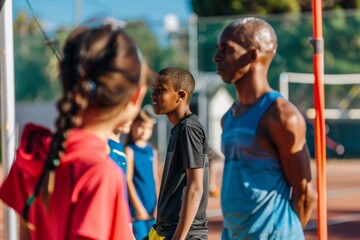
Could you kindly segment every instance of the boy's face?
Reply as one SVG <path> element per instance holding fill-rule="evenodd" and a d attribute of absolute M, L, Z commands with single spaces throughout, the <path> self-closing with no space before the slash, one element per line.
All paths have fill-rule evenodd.
<path fill-rule="evenodd" d="M 168 79 L 164 76 L 158 76 L 155 80 L 153 86 L 153 91 L 151 95 L 152 105 L 155 114 L 159 115 L 162 114 L 168 114 L 177 109 L 179 96 L 178 91 L 175 91 L 172 85 Z"/>

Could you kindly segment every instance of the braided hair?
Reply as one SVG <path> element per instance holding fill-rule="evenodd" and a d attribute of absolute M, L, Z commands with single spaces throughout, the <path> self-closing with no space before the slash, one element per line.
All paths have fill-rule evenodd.
<path fill-rule="evenodd" d="M 60 75 L 62 82 L 62 96 L 57 103 L 57 107 L 59 115 L 56 121 L 56 130 L 53 135 L 48 156 L 42 173 L 32 195 L 28 199 L 24 207 L 22 214 L 23 219 L 27 222 L 28 218 L 29 208 L 37 196 L 41 193 L 45 204 L 49 204 L 49 198 L 54 189 L 55 170 L 60 164 L 61 157 L 64 153 L 65 147 L 65 141 L 70 129 L 80 127 L 83 121 L 82 117 L 87 108 L 92 108 L 104 112 L 116 107 L 125 107 L 135 92 L 142 78 L 142 61 L 140 52 L 133 40 L 125 33 L 123 29 L 117 28 L 110 24 L 106 24 L 101 26 L 91 28 L 82 26 L 75 29 L 69 36 L 63 48 L 63 57 L 60 63 Z"/>

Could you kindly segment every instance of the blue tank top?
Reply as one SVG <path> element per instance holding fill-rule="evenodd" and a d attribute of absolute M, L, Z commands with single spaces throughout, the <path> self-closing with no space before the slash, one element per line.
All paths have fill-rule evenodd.
<path fill-rule="evenodd" d="M 133 180 L 138 197 L 149 214 L 152 214 L 155 209 L 156 205 L 156 193 L 154 173 L 153 167 L 154 155 L 153 147 L 149 145 L 144 147 L 140 147 L 133 143 L 127 145 L 133 150 L 134 156 L 134 171 Z M 131 213 L 134 218 L 135 212 L 133 207 L 130 202 L 130 207 Z"/>
<path fill-rule="evenodd" d="M 123 170 L 124 175 L 126 175 L 126 171 L 127 165 L 126 156 L 124 148 L 124 146 L 121 142 L 117 142 L 111 139 L 108 140 L 108 145 L 110 149 L 110 151 L 109 155 L 114 162 Z"/>
<path fill-rule="evenodd" d="M 231 109 L 227 111 L 224 117 L 222 140 L 222 150 L 225 156 L 225 164 L 222 184 L 221 201 L 222 209 L 224 217 L 223 224 L 223 235 L 222 239 L 276 239 L 299 240 L 304 239 L 303 231 L 298 217 L 292 208 L 290 203 L 291 193 L 291 187 L 286 180 L 278 159 L 274 156 L 262 148 L 258 143 L 256 135 L 259 123 L 263 115 L 274 102 L 278 98 L 282 96 L 276 91 L 272 91 L 267 93 L 252 107 L 248 111 L 237 117 L 233 117 Z"/>

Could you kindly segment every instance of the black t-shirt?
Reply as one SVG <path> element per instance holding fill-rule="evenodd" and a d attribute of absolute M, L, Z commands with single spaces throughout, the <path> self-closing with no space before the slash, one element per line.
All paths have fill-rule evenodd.
<path fill-rule="evenodd" d="M 194 114 L 190 114 L 184 118 L 172 128 L 167 151 L 158 204 L 158 209 L 156 227 L 158 233 L 163 236 L 172 236 L 176 229 L 177 224 L 179 221 L 180 211 L 184 194 L 187 186 L 186 169 L 191 168 L 204 168 L 203 190 L 203 194 L 198 211 L 190 228 L 188 235 L 207 235 L 208 231 L 206 210 L 208 201 L 208 158 L 207 154 L 208 150 L 207 140 L 202 126 Z"/>

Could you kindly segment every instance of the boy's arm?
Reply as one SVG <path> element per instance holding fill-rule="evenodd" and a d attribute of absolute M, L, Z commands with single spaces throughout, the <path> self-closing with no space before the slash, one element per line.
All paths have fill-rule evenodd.
<path fill-rule="evenodd" d="M 136 192 L 135 186 L 133 182 L 134 168 L 134 155 L 133 150 L 129 147 L 125 147 L 125 151 L 127 158 L 127 167 L 126 178 L 127 182 L 129 199 L 135 210 L 136 220 L 145 220 L 149 218 L 148 214 L 146 210 L 140 200 Z"/>
<path fill-rule="evenodd" d="M 188 232 L 198 210 L 203 193 L 203 182 L 204 168 L 196 168 L 194 169 L 186 169 L 187 181 L 187 188 L 183 200 L 181 208 L 179 221 L 176 230 L 172 239 L 174 240 L 185 239 Z"/>
<path fill-rule="evenodd" d="M 153 150 L 154 154 L 153 169 L 155 185 L 156 199 L 156 205 L 155 209 L 153 213 L 153 217 L 156 218 L 157 214 L 157 204 L 159 195 L 159 191 L 160 187 L 159 181 L 158 160 L 158 153 L 156 149 L 154 148 Z"/>

